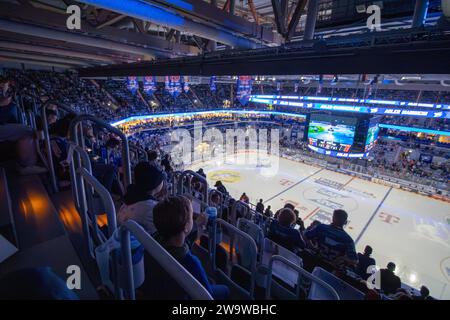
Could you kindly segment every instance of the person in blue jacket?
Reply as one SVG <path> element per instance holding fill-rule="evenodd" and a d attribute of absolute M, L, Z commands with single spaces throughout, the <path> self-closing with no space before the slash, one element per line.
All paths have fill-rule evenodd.
<path fill-rule="evenodd" d="M 333 211 L 332 224 L 320 224 L 304 232 L 306 240 L 315 242 L 318 246 L 318 253 L 321 258 L 335 266 L 341 268 L 347 266 L 355 267 L 358 262 L 358 257 L 355 248 L 354 242 L 350 235 L 344 230 L 344 227 L 347 223 L 348 215 L 346 211 L 340 209 Z"/>
<path fill-rule="evenodd" d="M 207 289 L 214 299 L 224 300 L 228 298 L 229 294 L 228 286 L 211 284 L 203 267 L 200 261 L 196 256 L 192 254 L 186 242 L 186 238 L 191 232 L 194 226 L 192 205 L 190 200 L 183 196 L 171 196 L 157 203 L 153 210 L 153 214 L 154 224 L 157 230 L 157 234 L 155 237 L 168 252 Z M 146 290 L 151 295 L 146 298 L 167 299 L 186 299 L 188 298 L 183 289 L 160 268 L 155 261 L 151 261 L 148 272 L 150 277 Z M 206 223 L 207 217 L 201 214 L 197 220 L 197 224 L 201 230 L 201 225 Z"/>

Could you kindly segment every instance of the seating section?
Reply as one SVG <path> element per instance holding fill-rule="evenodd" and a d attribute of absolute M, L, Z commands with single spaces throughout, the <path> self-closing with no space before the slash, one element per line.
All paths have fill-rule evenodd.
<path fill-rule="evenodd" d="M 67 266 L 79 266 L 86 285 L 76 293 L 83 299 L 297 299 L 338 299 L 361 300 L 369 297 L 392 298 L 391 292 L 367 289 L 366 280 L 356 273 L 357 261 L 346 252 L 335 257 L 324 256 L 317 233 L 328 226 L 304 226 L 294 207 L 274 208 L 272 213 L 257 211 L 244 195 L 239 199 L 232 198 L 223 185 L 210 186 L 204 173 L 177 168 L 170 156 L 170 128 L 165 120 L 149 123 L 136 123 L 120 130 L 110 125 L 108 121 L 132 115 L 161 111 L 175 111 L 222 108 L 232 89 L 231 84 L 219 84 L 215 93 L 205 85 L 192 85 L 189 92 L 184 92 L 174 99 L 159 85 L 152 97 L 140 92 L 131 94 L 121 82 L 112 80 L 93 82 L 82 80 L 67 74 L 10 71 L 10 75 L 23 86 L 40 85 L 39 96 L 29 95 L 17 106 L 19 114 L 30 114 L 29 119 L 18 117 L 16 124 L 34 133 L 7 142 L 19 144 L 26 138 L 32 147 L 15 159 L 19 165 L 22 156 L 32 154 L 33 164 L 20 164 L 24 168 L 43 168 L 28 175 L 17 174 L 14 169 L 0 170 L 0 240 L 2 275 L 21 268 L 52 267 L 61 279 L 67 279 Z M 385 175 L 395 171 L 429 179 L 437 190 L 439 182 L 449 177 L 449 167 L 426 165 L 397 150 L 401 143 L 391 144 L 388 139 L 380 139 L 381 143 L 376 148 L 377 160 L 367 167 L 350 160 L 334 165 L 352 168 L 362 174 L 381 166 Z M 295 127 L 299 131 L 303 129 L 301 124 L 290 118 L 255 119 L 248 115 L 241 127 L 259 124 L 262 128 L 276 125 L 284 129 Z M 286 135 L 280 144 L 283 152 L 292 151 L 306 159 L 318 160 L 299 140 L 293 141 Z M 205 120 L 226 131 L 236 118 L 224 119 L 219 116 L 211 116 Z M 42 134 L 32 123 L 42 123 L 42 116 L 46 117 L 48 134 Z M 340 90 L 328 93 L 354 97 L 354 93 Z M 164 217 L 171 214 L 186 216 L 168 221 Z M 414 299 L 409 292 L 395 290 L 405 298 Z M 180 124 L 192 129 L 192 117 Z M 393 99 L 398 93 L 386 92 L 383 97 Z M 424 94 L 427 100 L 438 101 L 432 94 Z M 39 99 L 44 95 L 55 102 L 47 103 Z M 427 170 L 439 170 L 432 174 L 426 177 Z M 335 210 L 336 219 L 345 213 Z M 169 291 L 157 290 L 169 284 Z M 157 111 L 152 109 L 152 101 L 159 107 Z M 326 158 L 319 158 L 329 164 Z"/>

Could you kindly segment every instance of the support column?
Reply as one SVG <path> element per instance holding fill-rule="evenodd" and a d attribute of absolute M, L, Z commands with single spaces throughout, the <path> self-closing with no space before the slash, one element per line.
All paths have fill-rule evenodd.
<path fill-rule="evenodd" d="M 307 15 L 305 25 L 304 35 L 303 40 L 312 40 L 314 36 L 315 27 L 318 13 L 319 5 L 319 0 L 309 0 L 308 5 Z"/>
<path fill-rule="evenodd" d="M 414 13 L 411 26 L 413 28 L 418 28 L 423 26 L 426 18 L 429 5 L 429 0 L 416 0 L 414 11 Z"/>
<path fill-rule="evenodd" d="M 216 41 L 210 40 L 209 39 L 207 46 L 207 48 L 209 52 L 216 51 L 217 43 Z M 217 5 L 217 0 L 210 0 L 211 5 L 215 7 L 216 9 Z"/>
<path fill-rule="evenodd" d="M 229 13 L 233 15 L 235 14 L 235 0 L 230 0 L 230 9 Z"/>

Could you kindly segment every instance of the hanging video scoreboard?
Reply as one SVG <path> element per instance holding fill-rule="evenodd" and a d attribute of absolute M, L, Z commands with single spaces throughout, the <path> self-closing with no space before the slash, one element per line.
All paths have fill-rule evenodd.
<path fill-rule="evenodd" d="M 329 150 L 341 152 L 350 152 L 354 139 L 357 122 L 357 117 L 341 117 L 330 114 L 316 114 L 311 115 L 308 128 L 308 139 L 309 145 Z"/>
<path fill-rule="evenodd" d="M 379 127 L 378 125 L 380 117 L 372 117 L 369 115 L 362 115 L 348 116 L 340 114 L 327 112 L 328 113 L 313 113 L 309 115 L 307 119 L 308 122 L 307 131 L 305 135 L 310 149 L 316 152 L 335 157 L 360 158 L 365 158 L 376 143 L 378 136 Z"/>

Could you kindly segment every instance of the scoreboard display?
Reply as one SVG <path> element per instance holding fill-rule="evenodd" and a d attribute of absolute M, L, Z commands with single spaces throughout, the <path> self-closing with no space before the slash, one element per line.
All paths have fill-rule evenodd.
<path fill-rule="evenodd" d="M 314 151 L 320 153 L 334 157 L 359 158 L 363 158 L 368 157 L 370 151 L 376 144 L 378 137 L 380 116 L 366 115 L 358 115 L 350 116 L 336 112 L 323 112 L 319 113 L 312 113 L 307 116 L 308 125 L 305 129 L 309 149 Z"/>
<path fill-rule="evenodd" d="M 308 141 L 309 145 L 323 149 L 346 153 L 351 152 L 354 140 L 356 127 L 358 120 L 356 117 L 350 117 L 338 116 L 331 114 L 312 114 L 310 118 L 308 129 Z"/>

